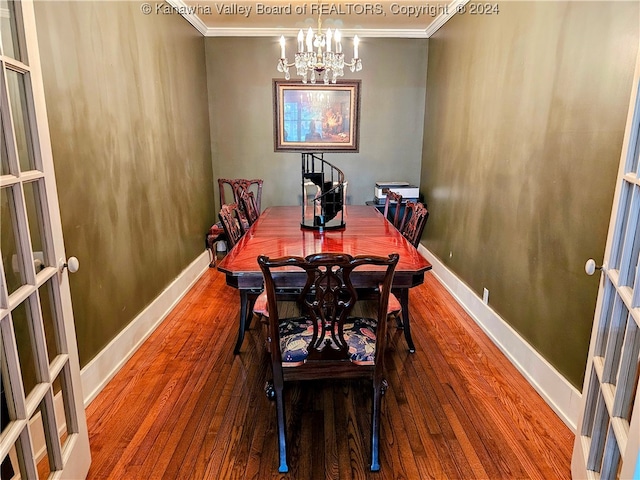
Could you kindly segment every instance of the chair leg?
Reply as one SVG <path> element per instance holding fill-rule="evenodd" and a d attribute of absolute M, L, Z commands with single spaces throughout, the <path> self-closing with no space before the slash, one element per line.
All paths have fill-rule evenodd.
<path fill-rule="evenodd" d="M 271 339 L 269 333 L 268 318 L 265 323 L 266 316 L 259 315 L 259 323 L 264 341 L 265 353 L 267 354 L 271 354 Z"/>
<path fill-rule="evenodd" d="M 217 242 L 215 242 L 212 247 L 213 248 L 207 248 L 209 255 L 210 262 L 209 264 L 209 268 L 215 268 L 216 264 L 216 246 Z"/>
<path fill-rule="evenodd" d="M 381 410 L 381 400 L 386 389 L 387 383 L 385 379 L 380 382 L 374 382 L 373 395 L 372 422 L 371 441 L 371 471 L 376 472 L 380 470 L 379 449 L 380 420 Z"/>
<path fill-rule="evenodd" d="M 286 444 L 285 415 L 283 385 L 282 378 L 278 379 L 278 374 L 274 371 L 274 386 L 277 417 L 278 440 L 279 450 L 279 466 L 278 470 L 280 473 L 284 473 L 288 472 L 288 468 L 286 454 Z"/>

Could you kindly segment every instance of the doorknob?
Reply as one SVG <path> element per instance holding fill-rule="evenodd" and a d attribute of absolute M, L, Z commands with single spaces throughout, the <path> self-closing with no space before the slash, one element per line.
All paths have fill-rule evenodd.
<path fill-rule="evenodd" d="M 66 267 L 70 273 L 74 273 L 78 271 L 79 267 L 79 261 L 77 258 L 72 256 L 65 262 L 63 258 L 59 262 L 59 269 L 61 273 Z"/>
<path fill-rule="evenodd" d="M 585 264 L 585 272 L 590 276 L 594 274 L 596 270 L 600 270 L 604 267 L 600 266 L 597 266 L 595 260 L 591 259 L 589 259 Z"/>

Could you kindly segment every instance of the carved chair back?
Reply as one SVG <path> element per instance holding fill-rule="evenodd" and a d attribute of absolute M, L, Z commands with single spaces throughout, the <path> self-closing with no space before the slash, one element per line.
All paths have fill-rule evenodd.
<path fill-rule="evenodd" d="M 385 205 L 383 213 L 384 217 L 390 221 L 397 229 L 399 228 L 401 204 L 402 204 L 402 195 L 398 193 L 388 190 L 386 194 L 385 201 Z M 395 202 L 395 207 L 392 219 L 390 217 L 390 205 Z"/>
<path fill-rule="evenodd" d="M 429 215 L 427 208 L 422 203 L 418 202 L 407 201 L 405 207 L 402 224 L 400 230 L 402 234 L 414 247 L 418 247 L 421 237 Z"/>
<path fill-rule="evenodd" d="M 366 378 L 371 380 L 374 388 L 371 439 L 371 471 L 380 469 L 378 448 L 379 442 L 381 399 L 387 384 L 384 378 L 384 355 L 386 338 L 387 308 L 394 271 L 399 258 L 399 254 L 392 254 L 387 257 L 367 256 L 352 256 L 341 253 L 320 253 L 305 257 L 285 257 L 274 259 L 259 255 L 258 263 L 263 273 L 269 313 L 268 320 L 269 337 L 271 341 L 270 352 L 273 379 L 266 391 L 276 402 L 280 463 L 279 472 L 288 472 L 286 456 L 285 410 L 283 390 L 286 381 L 327 378 Z M 355 307 L 359 299 L 351 280 L 354 270 L 370 266 L 380 267 L 381 287 L 368 316 L 354 315 Z M 300 315 L 283 318 L 279 294 L 287 285 L 286 275 L 279 275 L 281 270 L 292 271 L 298 269 L 307 278 L 299 297 Z"/>
<path fill-rule="evenodd" d="M 263 180 L 261 179 L 231 179 L 219 178 L 218 181 L 220 200 L 220 205 L 226 204 L 228 190 L 230 190 L 233 198 L 233 202 L 240 206 L 241 198 L 241 193 L 244 191 L 250 191 L 254 192 L 254 198 L 258 213 L 261 212 L 261 199 Z"/>
<path fill-rule="evenodd" d="M 230 204 L 223 204 L 219 214 L 219 218 L 222 224 L 229 245 L 229 249 L 233 247 L 240 239 L 244 233 L 239 216 L 237 204 L 234 203 Z"/>
<path fill-rule="evenodd" d="M 245 190 L 240 193 L 240 201 L 242 205 L 243 209 L 249 225 L 253 225 L 253 224 L 258 218 L 260 214 L 254 196 L 254 192 Z"/>

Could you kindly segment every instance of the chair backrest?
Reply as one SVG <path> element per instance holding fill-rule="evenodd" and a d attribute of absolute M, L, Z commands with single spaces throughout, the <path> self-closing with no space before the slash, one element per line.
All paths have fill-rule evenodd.
<path fill-rule="evenodd" d="M 429 215 L 427 208 L 422 203 L 418 202 L 406 201 L 405 210 L 400 230 L 402 234 L 414 247 L 418 247 L 421 237 Z"/>
<path fill-rule="evenodd" d="M 400 218 L 399 214 L 401 209 L 402 199 L 403 198 L 401 194 L 388 190 L 386 193 L 385 201 L 385 205 L 383 213 L 384 217 L 390 221 L 394 226 L 394 227 L 399 228 L 399 224 Z M 395 202 L 395 208 L 394 213 L 391 219 L 389 215 L 390 209 L 390 205 Z"/>
<path fill-rule="evenodd" d="M 258 262 L 264 277 L 269 312 L 268 325 L 273 381 L 267 384 L 265 392 L 276 401 L 277 426 L 280 464 L 278 472 L 287 472 L 286 423 L 283 389 L 286 381 L 353 378 L 364 378 L 372 381 L 371 438 L 371 471 L 380 470 L 379 448 L 381 400 L 387 385 L 384 375 L 384 359 L 386 340 L 387 308 L 394 272 L 400 256 L 396 253 L 386 257 L 370 256 L 352 256 L 342 253 L 317 253 L 304 258 L 293 256 L 271 259 L 265 256 L 258 256 Z M 354 271 L 361 267 L 366 268 L 366 278 L 373 282 L 379 279 L 371 273 L 378 273 L 385 278 L 376 295 L 378 301 L 373 307 L 374 314 L 354 315 L 358 296 L 351 279 L 360 273 Z M 291 273 L 306 275 L 306 282 L 297 300 L 301 311 L 280 312 L 278 298 L 284 298 L 283 288 L 291 287 Z M 278 271 L 284 269 L 288 274 Z"/>
<path fill-rule="evenodd" d="M 242 209 L 241 202 L 241 193 L 244 191 L 253 191 L 255 196 L 254 198 L 258 213 L 261 213 L 261 199 L 263 180 L 261 179 L 231 179 L 219 178 L 218 181 L 220 200 L 220 206 L 227 203 L 226 199 L 225 186 L 230 187 L 233 198 L 233 202 L 228 202 L 238 204 Z"/>
<path fill-rule="evenodd" d="M 308 343 L 303 363 L 306 370 L 314 365 L 323 368 L 320 362 L 343 362 L 345 367 L 352 364 L 358 365 L 358 361 L 354 357 L 344 333 L 346 322 L 353 322 L 351 314 L 358 298 L 358 294 L 352 284 L 351 275 L 355 269 L 370 266 L 383 266 L 387 269 L 380 273 L 384 278 L 381 283 L 376 310 L 373 316 L 376 346 L 374 364 L 381 360 L 384 351 L 388 299 L 394 272 L 399 258 L 399 254 L 392 254 L 388 257 L 370 256 L 352 256 L 341 253 L 321 253 L 310 255 L 305 258 L 293 256 L 273 259 L 263 256 L 258 257 L 258 263 L 263 273 L 268 302 L 272 361 L 282 366 L 283 360 L 280 345 L 280 319 L 278 313 L 278 293 L 285 284 L 286 280 L 272 274 L 273 270 L 298 268 L 306 272 L 306 282 L 299 298 L 304 316 L 296 319 L 312 335 L 307 335 Z M 340 368 L 326 371 L 327 377 L 340 378 Z M 313 378 L 321 378 L 316 371 Z"/>
<path fill-rule="evenodd" d="M 242 228 L 240 219 L 238 215 L 239 214 L 237 204 L 234 203 L 230 204 L 223 204 L 219 214 L 219 218 L 222 224 L 229 245 L 229 249 L 233 247 L 239 240 L 242 236 L 244 232 Z"/>
<path fill-rule="evenodd" d="M 242 205 L 243 209 L 249 225 L 252 225 L 258 218 L 260 214 L 254 196 L 254 192 L 245 190 L 243 190 L 240 195 L 240 201 Z"/>

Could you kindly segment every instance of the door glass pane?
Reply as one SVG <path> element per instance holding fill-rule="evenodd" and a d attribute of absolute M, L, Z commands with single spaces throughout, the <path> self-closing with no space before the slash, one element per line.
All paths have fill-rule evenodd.
<path fill-rule="evenodd" d="M 26 171 L 35 169 L 32 139 L 32 133 L 30 128 L 28 110 L 28 104 L 26 94 L 25 75 L 12 70 L 7 69 L 6 71 L 9 96 L 18 156 L 21 171 Z"/>
<path fill-rule="evenodd" d="M 625 173 L 635 173 L 636 175 L 640 174 L 639 168 L 640 142 L 636 137 L 635 141 L 632 137 L 629 142 L 629 151 L 627 154 L 627 161 L 625 165 Z M 633 122 L 633 126 L 632 135 L 640 135 L 640 84 L 637 85 L 636 100 L 636 104 L 632 122 Z"/>
<path fill-rule="evenodd" d="M 5 428 L 9 422 L 9 413 L 7 400 L 5 395 L 6 395 L 4 388 L 4 380 L 2 375 L 0 375 L 0 432 L 3 433 Z"/>
<path fill-rule="evenodd" d="M 53 433 L 49 441 L 44 442 L 43 445 L 45 452 L 39 452 L 44 455 L 37 465 L 39 479 L 47 478 L 51 472 L 58 470 L 56 466 L 56 457 L 59 457 L 60 447 L 57 436 L 54 432 L 49 432 L 49 420 L 46 415 L 52 415 L 55 419 L 55 414 L 53 406 L 52 393 L 49 392 L 36 410 L 30 421 L 30 427 L 35 436 L 43 436 L 39 438 L 46 438 L 51 433 Z"/>
<path fill-rule="evenodd" d="M 56 406 L 55 412 L 56 416 L 56 422 L 59 427 L 58 432 L 58 436 L 60 443 L 63 447 L 69 438 L 69 434 L 67 426 L 71 424 L 67 416 L 68 408 L 64 408 L 64 404 L 63 401 L 65 392 L 63 392 L 63 382 L 60 381 L 65 372 L 63 369 L 60 376 L 53 381 L 53 389 L 56 400 L 55 402 Z"/>
<path fill-rule="evenodd" d="M 613 309 L 616 297 L 616 290 L 608 276 L 604 276 L 603 295 L 603 303 L 599 321 L 597 325 L 597 339 L 594 354 L 596 356 L 602 357 L 604 356 L 608 339 L 609 327 L 613 313 Z"/>
<path fill-rule="evenodd" d="M 12 317 L 19 360 L 25 395 L 26 398 L 37 384 L 36 375 L 35 359 L 34 355 L 30 325 L 31 319 L 31 313 L 26 301 L 21 304 L 12 311 Z"/>
<path fill-rule="evenodd" d="M 57 355 L 62 353 L 58 339 L 62 337 L 60 335 L 56 330 L 54 321 L 56 314 L 55 307 L 55 303 L 52 297 L 52 282 L 58 280 L 54 277 L 47 281 L 44 285 L 39 288 L 39 295 L 42 313 L 45 334 L 48 356 L 49 364 L 51 364 Z"/>
<path fill-rule="evenodd" d="M 607 383 L 616 384 L 616 379 L 619 367 L 621 352 L 621 347 L 626 329 L 629 312 L 622 298 L 616 292 L 616 296 L 613 313 L 608 334 L 608 338 L 604 358 L 604 368 L 602 382 Z"/>
<path fill-rule="evenodd" d="M 630 187 L 632 191 L 630 209 L 627 216 L 627 222 L 625 229 L 622 233 L 623 236 L 620 243 L 622 252 L 621 263 L 619 267 L 620 275 L 619 284 L 633 288 L 633 284 L 635 279 L 637 262 L 640 249 L 640 234 L 637 229 L 640 228 L 640 187 L 634 185 Z"/>
<path fill-rule="evenodd" d="M 0 114 L 0 165 L 1 163 L 0 171 L 0 175 L 6 175 L 10 173 L 10 170 L 8 156 L 7 144 L 5 136 L 4 124 L 2 120 L 2 116 Z"/>
<path fill-rule="evenodd" d="M 4 381 L 0 374 L 0 425 L 2 434 L 9 423 L 9 414 L 6 396 L 4 389 Z M 0 478 L 5 479 L 13 478 L 15 472 L 11 460 L 8 454 L 4 458 L 0 459 Z"/>
<path fill-rule="evenodd" d="M 68 442 L 72 440 L 72 437 L 77 435 L 79 426 L 76 412 L 73 406 L 74 398 L 73 398 L 71 372 L 68 364 L 64 366 L 59 375 L 54 381 L 53 386 L 53 390 L 56 396 L 56 414 L 57 422 L 60 428 L 58 434 L 60 440 L 60 444 L 64 447 Z"/>
<path fill-rule="evenodd" d="M 0 474 L 2 479 L 7 478 L 7 479 L 20 478 L 16 475 L 20 472 L 19 471 L 18 461 L 16 452 L 16 448 L 14 445 L 10 451 L 2 461 Z"/>
<path fill-rule="evenodd" d="M 613 429 L 610 425 L 607 437 L 604 452 L 604 456 L 602 466 L 600 470 L 600 476 L 601 480 L 615 480 L 616 476 L 615 475 L 619 467 L 620 461 L 620 452 L 616 438 L 613 432 Z"/>
<path fill-rule="evenodd" d="M 24 189 L 25 201 L 27 209 L 27 216 L 29 225 L 32 250 L 34 256 L 33 260 L 36 273 L 42 270 L 45 266 L 46 251 L 44 250 L 45 244 L 42 237 L 42 219 L 41 204 L 39 194 L 38 182 L 29 182 L 24 184 Z"/>
<path fill-rule="evenodd" d="M 586 409 L 580 433 L 582 436 L 591 437 L 593 432 L 595 417 L 595 407 L 600 391 L 600 385 L 598 381 L 591 381 L 588 386 L 587 392 L 582 394 L 585 398 L 585 402 L 590 408 Z M 591 378 L 596 378 L 597 373 L 592 363 L 591 370 Z"/>
<path fill-rule="evenodd" d="M 631 172 L 635 173 L 636 175 L 640 175 L 639 165 L 640 151 L 640 142 L 637 142 L 634 150 L 632 153 L 631 160 L 631 164 L 629 170 Z"/>
<path fill-rule="evenodd" d="M 616 270 L 620 268 L 621 257 L 624 244 L 624 233 L 627 229 L 631 210 L 633 189 L 629 183 L 623 180 L 621 188 L 617 216 L 617 222 L 615 227 L 614 238 L 611 251 L 610 268 Z"/>
<path fill-rule="evenodd" d="M 18 60 L 22 60 L 20 53 L 15 11 L 15 1 L 0 0 L 0 38 L 2 45 L 3 54 L 11 58 Z"/>
<path fill-rule="evenodd" d="M 16 222 L 14 214 L 15 210 L 14 201 L 12 193 L 12 187 L 6 187 L 1 189 L 0 198 L 0 240 L 4 271 L 8 293 L 10 294 L 23 284 L 25 280 L 23 274 L 24 270 L 20 265 L 20 259 L 22 258 L 19 254 L 16 233 Z"/>
<path fill-rule="evenodd" d="M 620 371 L 617 383 L 619 388 L 616 391 L 613 409 L 613 415 L 623 418 L 630 422 L 635 400 L 635 393 L 637 389 L 638 381 L 640 374 L 640 329 L 630 314 L 625 336 L 624 343 L 622 350 Z"/>

